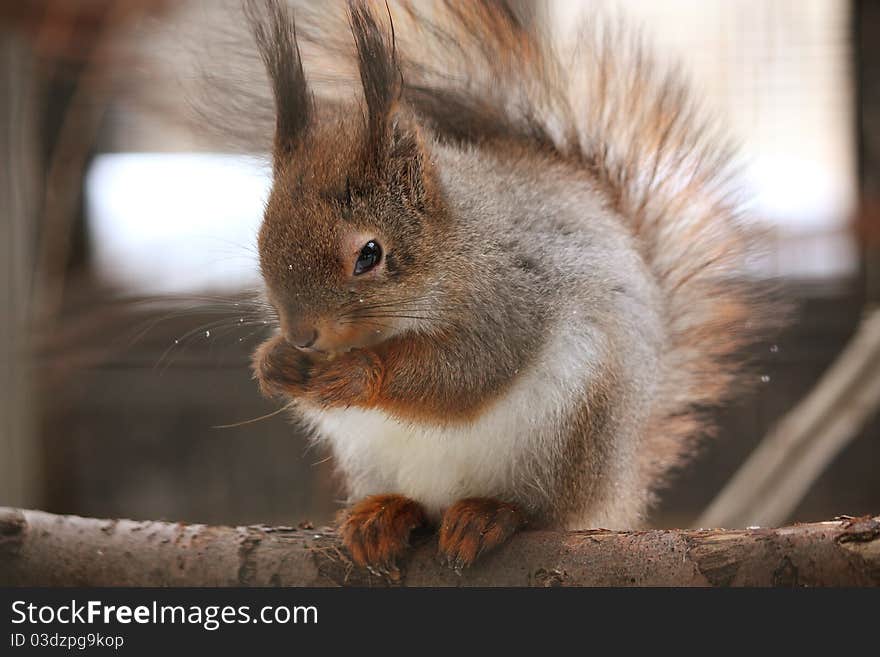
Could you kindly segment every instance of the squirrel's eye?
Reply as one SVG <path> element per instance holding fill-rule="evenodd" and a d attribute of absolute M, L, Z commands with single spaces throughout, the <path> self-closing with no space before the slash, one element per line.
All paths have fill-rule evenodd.
<path fill-rule="evenodd" d="M 360 252 L 354 268 L 354 275 L 360 275 L 374 268 L 380 262 L 382 254 L 382 250 L 378 242 L 371 240 L 364 245 Z"/>

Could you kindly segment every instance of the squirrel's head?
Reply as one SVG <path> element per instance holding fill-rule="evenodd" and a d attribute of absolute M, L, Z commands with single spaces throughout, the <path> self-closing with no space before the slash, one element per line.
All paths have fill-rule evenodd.
<path fill-rule="evenodd" d="M 277 310 L 283 335 L 297 347 L 331 353 L 376 343 L 430 318 L 432 283 L 444 266 L 444 250 L 439 242 L 446 215 L 432 164 L 415 117 L 400 103 L 401 76 L 395 60 L 393 40 L 364 5 L 352 4 L 350 14 L 363 88 L 363 102 L 347 106 L 318 107 L 308 90 L 292 21 L 282 3 L 271 3 L 268 17 L 254 21 L 255 35 L 273 87 L 277 115 L 273 157 L 274 179 L 259 237 L 260 264 L 269 300 Z"/>

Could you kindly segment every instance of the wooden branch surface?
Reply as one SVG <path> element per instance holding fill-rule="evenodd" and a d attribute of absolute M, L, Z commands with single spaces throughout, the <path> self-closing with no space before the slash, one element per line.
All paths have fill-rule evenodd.
<path fill-rule="evenodd" d="M 525 531 L 496 553 L 487 555 L 473 568 L 460 575 L 437 563 L 435 538 L 427 537 L 418 542 L 396 581 L 353 568 L 333 530 L 289 527 L 216 527 L 152 521 L 104 520 L 0 508 L 0 586 L 317 586 L 397 584 L 411 586 L 618 586 L 641 585 L 680 586 L 849 586 L 880 585 L 880 516 L 838 520 L 773 529 L 719 530 L 657 530 L 622 532 L 599 530 L 571 532 Z"/>

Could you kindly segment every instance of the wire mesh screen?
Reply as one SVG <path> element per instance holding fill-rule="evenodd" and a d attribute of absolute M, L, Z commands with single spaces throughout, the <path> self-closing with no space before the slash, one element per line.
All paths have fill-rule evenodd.
<path fill-rule="evenodd" d="M 678 61 L 691 76 L 703 100 L 726 121 L 742 148 L 745 189 L 754 216 L 771 224 L 776 230 L 772 261 L 763 264 L 763 272 L 796 277 L 825 278 L 852 274 L 857 266 L 855 246 L 846 228 L 856 207 L 856 147 L 850 3 L 837 0 L 607 0 L 600 4 L 607 10 L 622 12 L 641 21 L 643 31 L 667 59 Z M 597 3 L 574 0 L 553 5 L 561 26 L 574 24 L 572 17 Z"/>

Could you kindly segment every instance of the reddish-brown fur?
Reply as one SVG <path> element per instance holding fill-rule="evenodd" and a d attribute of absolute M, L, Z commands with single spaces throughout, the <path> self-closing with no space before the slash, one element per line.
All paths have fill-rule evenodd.
<path fill-rule="evenodd" d="M 413 530 L 425 524 L 426 518 L 423 508 L 415 502 L 400 495 L 374 495 L 362 500 L 343 512 L 339 526 L 339 532 L 354 562 L 361 567 L 370 567 L 383 574 L 390 574 L 397 571 L 397 561 L 405 552 L 409 546 L 409 538 Z"/>
<path fill-rule="evenodd" d="M 438 345 L 433 341 L 410 336 L 403 339 L 392 338 L 372 348 L 353 349 L 332 358 L 306 352 L 294 347 L 280 334 L 263 343 L 256 351 L 253 358 L 253 368 L 262 390 L 267 396 L 284 395 L 306 399 L 323 407 L 346 407 L 381 408 L 403 419 L 448 422 L 466 421 L 478 414 L 482 407 L 502 392 L 502 388 L 470 389 L 464 386 L 441 398 L 435 395 L 437 378 L 431 377 L 431 365 L 436 361 Z"/>
<path fill-rule="evenodd" d="M 442 561 L 457 570 L 471 566 L 477 558 L 503 544 L 526 522 L 522 514 L 514 505 L 487 498 L 470 498 L 461 500 L 446 510 L 443 516 L 439 532 L 439 550 Z"/>

